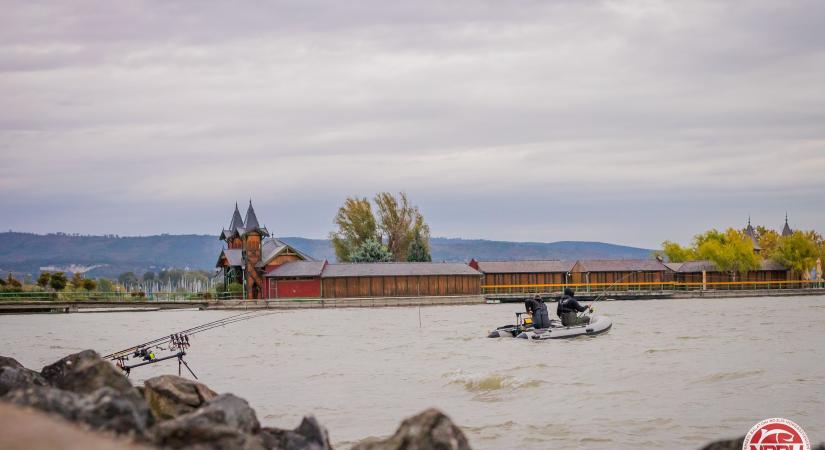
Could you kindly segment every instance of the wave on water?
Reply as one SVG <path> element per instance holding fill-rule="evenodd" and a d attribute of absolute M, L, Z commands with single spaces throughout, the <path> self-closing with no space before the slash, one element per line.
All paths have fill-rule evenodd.
<path fill-rule="evenodd" d="M 708 337 L 706 336 L 679 336 L 675 338 L 678 340 L 690 340 L 705 339 Z"/>
<path fill-rule="evenodd" d="M 753 376 L 759 375 L 765 372 L 764 370 L 752 370 L 750 371 L 745 371 L 723 372 L 713 374 L 697 379 L 690 384 L 714 383 L 737 380 Z"/>
<path fill-rule="evenodd" d="M 646 354 L 665 353 L 673 352 L 677 352 L 685 349 L 669 348 L 663 348 L 661 349 L 649 349 L 645 351 Z"/>
<path fill-rule="evenodd" d="M 290 333 L 293 336 L 315 337 L 327 337 L 332 335 L 328 335 L 313 333 L 301 330 L 297 330 Z"/>
<path fill-rule="evenodd" d="M 450 379 L 449 384 L 456 384 L 463 385 L 464 389 L 470 392 L 479 393 L 498 391 L 506 389 L 510 390 L 514 390 L 526 388 L 535 388 L 545 383 L 543 380 L 531 379 L 526 379 L 512 376 L 496 374 L 481 375 L 481 374 L 472 375 L 456 372 L 444 376 Z"/>

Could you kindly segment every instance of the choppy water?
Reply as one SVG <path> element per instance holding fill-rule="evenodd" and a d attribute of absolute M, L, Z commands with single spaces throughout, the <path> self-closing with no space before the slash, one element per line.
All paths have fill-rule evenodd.
<path fill-rule="evenodd" d="M 188 361 L 201 379 L 218 392 L 232 392 L 249 400 L 264 424 L 293 428 L 304 414 L 315 414 L 329 429 L 336 448 L 346 448 L 361 439 L 392 434 L 402 419 L 429 407 L 438 407 L 464 428 L 474 449 L 617 448 L 696 448 L 712 439 L 744 435 L 755 422 L 768 417 L 786 417 L 799 423 L 814 442 L 825 441 L 825 297 L 794 298 L 706 299 L 603 302 L 596 311 L 613 317 L 615 326 L 608 335 L 544 342 L 485 338 L 489 329 L 511 322 L 520 305 L 489 305 L 421 308 L 417 308 L 345 309 L 287 311 L 213 330 L 196 336 Z M 39 368 L 71 352 L 88 347 L 106 353 L 236 312 L 178 311 L 133 313 L 0 316 L 0 353 L 13 356 L 29 367 Z M 174 361 L 135 370 L 135 380 L 177 371 Z"/>

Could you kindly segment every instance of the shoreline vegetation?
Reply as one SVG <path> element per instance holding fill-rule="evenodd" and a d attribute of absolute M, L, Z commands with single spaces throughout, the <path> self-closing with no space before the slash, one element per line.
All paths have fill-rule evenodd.
<path fill-rule="evenodd" d="M 708 261 L 720 272 L 727 273 L 732 281 L 737 281 L 737 275 L 743 276 L 749 272 L 758 269 L 763 262 L 770 261 L 788 269 L 790 273 L 804 280 L 822 277 L 822 261 L 825 257 L 825 240 L 821 234 L 815 230 L 791 230 L 786 218 L 784 227 L 781 232 L 762 226 L 753 227 L 749 220 L 746 228 L 739 230 L 730 227 L 724 231 L 712 229 L 695 236 L 688 247 L 671 241 L 663 241 L 661 250 L 654 253 L 672 263 L 682 263 L 692 261 Z"/>
<path fill-rule="evenodd" d="M 202 383 L 173 375 L 164 375 L 148 379 L 140 386 L 135 386 L 113 365 L 90 349 L 64 357 L 38 372 L 24 367 L 13 358 L 0 356 L 0 417 L 5 429 L 0 436 L 0 448 L 23 448 L 38 450 L 61 448 L 78 449 L 132 449 L 235 450 L 332 450 L 330 432 L 311 415 L 305 417 L 294 430 L 263 426 L 247 401 L 230 393 L 218 394 Z M 428 409 L 402 421 L 395 433 L 390 437 L 365 439 L 353 445 L 352 450 L 394 450 L 417 449 L 471 450 L 470 443 L 460 428 L 444 413 L 435 409 Z M 740 449 L 743 438 L 713 442 L 701 450 Z M 821 444 L 813 450 L 825 450 L 825 445 Z"/>

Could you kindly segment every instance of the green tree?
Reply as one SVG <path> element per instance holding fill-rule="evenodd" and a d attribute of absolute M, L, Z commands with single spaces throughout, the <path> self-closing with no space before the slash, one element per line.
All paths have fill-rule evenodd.
<path fill-rule="evenodd" d="M 817 257 L 821 259 L 821 260 L 825 260 L 825 240 L 821 234 L 813 230 L 808 231 L 803 232 L 806 237 L 813 242 L 817 249 Z"/>
<path fill-rule="evenodd" d="M 692 248 L 681 246 L 677 243 L 669 241 L 664 241 L 662 244 L 662 252 L 669 262 L 683 262 L 697 259 L 695 252 Z"/>
<path fill-rule="evenodd" d="M 97 287 L 97 283 L 94 280 L 90 279 L 84 279 L 82 283 L 82 288 L 87 291 L 89 292 L 93 291 Z"/>
<path fill-rule="evenodd" d="M 761 226 L 756 226 L 756 233 L 759 245 L 762 249 L 762 256 L 766 258 L 771 258 L 778 246 L 780 235 L 777 231 Z"/>
<path fill-rule="evenodd" d="M 51 277 L 49 283 L 50 287 L 56 291 L 60 291 L 66 288 L 68 280 L 63 272 L 56 272 L 51 274 Z"/>
<path fill-rule="evenodd" d="M 368 239 L 354 250 L 350 255 L 350 262 L 387 262 L 392 261 L 393 257 L 392 253 L 376 239 Z"/>
<path fill-rule="evenodd" d="M 97 284 L 97 290 L 100 292 L 113 292 L 114 290 L 114 285 L 112 281 L 106 278 L 99 278 Z"/>
<path fill-rule="evenodd" d="M 123 272 L 118 277 L 118 281 L 125 286 L 137 284 L 138 280 L 136 276 L 133 272 Z"/>
<path fill-rule="evenodd" d="M 420 232 L 415 232 L 413 239 L 410 244 L 407 254 L 407 261 L 412 262 L 430 262 L 432 261 L 427 242 L 423 239 Z"/>
<path fill-rule="evenodd" d="M 70 281 L 70 283 L 73 289 L 78 290 L 82 288 L 84 279 L 80 273 L 74 273 Z"/>
<path fill-rule="evenodd" d="M 13 277 L 12 273 L 9 272 L 7 276 L 6 280 L 4 280 L 2 284 L 3 288 L 2 290 L 8 292 L 22 292 L 22 283 Z"/>
<path fill-rule="evenodd" d="M 812 237 L 800 231 L 796 231 L 791 235 L 780 238 L 778 246 L 773 258 L 777 262 L 792 270 L 798 274 L 804 274 L 809 273 L 811 269 L 815 267 L 816 260 L 820 255 L 820 251 Z"/>
<path fill-rule="evenodd" d="M 15 278 L 13 276 L 11 272 L 9 272 L 6 281 L 6 286 L 13 288 L 22 288 L 22 283 Z"/>
<path fill-rule="evenodd" d="M 155 273 L 151 271 L 148 271 L 143 274 L 143 281 L 147 282 L 151 282 L 154 281 L 155 277 Z"/>
<path fill-rule="evenodd" d="M 227 287 L 227 292 L 229 292 L 233 297 L 237 297 L 242 295 L 243 291 L 243 285 L 240 283 L 230 283 Z"/>
<path fill-rule="evenodd" d="M 4 279 L 0 278 L 0 287 L 6 286 L 6 281 Z"/>
<path fill-rule="evenodd" d="M 727 272 L 735 279 L 736 272 L 741 274 L 760 268 L 760 259 L 753 251 L 752 242 L 749 237 L 740 231 L 730 228 L 723 233 L 713 229 L 701 235 L 697 235 L 694 240 L 695 252 L 699 258 L 711 261 L 720 271 Z"/>
<path fill-rule="evenodd" d="M 381 241 L 370 203 L 366 198 L 347 198 L 344 205 L 338 210 L 334 222 L 338 227 L 337 231 L 330 233 L 330 238 L 338 260 L 342 262 L 351 261 L 350 255 L 366 241 L 371 239 Z"/>
<path fill-rule="evenodd" d="M 41 272 L 38 277 L 36 282 L 38 286 L 45 289 L 49 284 L 51 278 L 51 274 L 48 272 Z"/>
<path fill-rule="evenodd" d="M 392 254 L 395 261 L 406 261 L 411 242 L 415 239 L 417 233 L 425 248 L 428 248 L 429 229 L 417 207 L 410 205 L 406 193 L 400 192 L 397 198 L 391 194 L 386 192 L 376 194 L 375 201 L 378 212 L 378 227 L 386 237 L 387 247 Z"/>

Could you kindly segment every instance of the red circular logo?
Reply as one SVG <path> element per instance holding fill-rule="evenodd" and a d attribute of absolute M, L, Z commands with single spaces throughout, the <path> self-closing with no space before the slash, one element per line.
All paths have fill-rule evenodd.
<path fill-rule="evenodd" d="M 743 443 L 743 450 L 810 450 L 811 446 L 807 436 L 800 426 L 792 421 L 782 418 L 770 418 L 762 421 L 752 427 L 746 436 Z"/>

